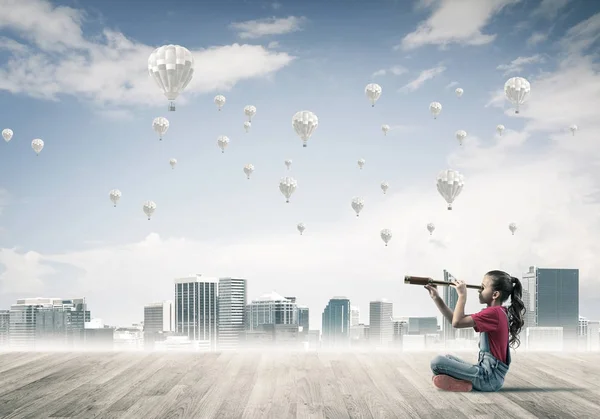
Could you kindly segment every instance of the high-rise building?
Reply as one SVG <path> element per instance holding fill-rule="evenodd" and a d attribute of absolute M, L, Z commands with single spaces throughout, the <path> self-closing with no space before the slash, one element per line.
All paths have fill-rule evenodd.
<path fill-rule="evenodd" d="M 345 297 L 335 297 L 330 299 L 322 315 L 322 340 L 324 345 L 331 347 L 347 347 L 350 343 L 350 300 Z"/>
<path fill-rule="evenodd" d="M 144 323 L 143 327 L 144 333 L 156 333 L 173 332 L 175 329 L 175 320 L 174 305 L 172 301 L 163 301 L 149 304 L 144 307 Z"/>
<path fill-rule="evenodd" d="M 542 327 L 546 328 L 563 327 L 564 346 L 568 349 L 573 349 L 577 343 L 577 334 L 579 318 L 579 269 L 571 269 L 539 268 L 532 266 L 524 277 L 524 283 L 526 280 L 530 299 L 533 303 L 533 312 L 535 327 Z"/>
<path fill-rule="evenodd" d="M 247 279 L 231 278 L 227 278 L 219 278 L 218 291 L 218 347 L 222 350 L 232 350 L 237 349 L 245 329 L 245 310 L 247 303 Z"/>
<path fill-rule="evenodd" d="M 7 347 L 9 344 L 10 316 L 10 310 L 0 310 L 0 347 Z"/>
<path fill-rule="evenodd" d="M 289 325 L 298 324 L 298 313 L 297 304 L 275 292 L 271 292 L 263 295 L 256 299 L 246 306 L 246 329 L 249 331 L 260 329 L 262 325 L 273 324 L 285 324 Z"/>
<path fill-rule="evenodd" d="M 175 332 L 180 335 L 188 336 L 190 340 L 207 342 L 211 350 L 215 350 L 217 343 L 217 309 L 218 279 L 213 277 L 206 277 L 199 274 L 193 276 L 175 279 Z"/>
<path fill-rule="evenodd" d="M 453 311 L 455 310 L 458 297 L 457 291 L 454 287 L 448 286 L 443 286 L 443 300 L 446 305 Z M 444 340 L 450 340 L 455 339 L 455 330 L 452 325 L 452 322 L 444 317 L 443 320 L 443 332 Z M 451 275 L 448 271 L 444 270 L 444 281 L 451 282 L 457 278 Z"/>
<path fill-rule="evenodd" d="M 393 340 L 393 303 L 383 299 L 381 300 L 370 302 L 369 321 L 369 344 L 377 346 L 387 346 L 391 344 Z"/>
<path fill-rule="evenodd" d="M 352 326 L 356 326 L 360 324 L 360 311 L 359 307 L 355 306 L 351 306 L 351 320 L 350 325 Z"/>
<path fill-rule="evenodd" d="M 437 317 L 408 317 L 408 335 L 417 335 L 438 334 L 438 326 L 437 328 L 438 321 Z M 456 333 L 452 334 L 454 340 Z"/>
<path fill-rule="evenodd" d="M 298 305 L 298 324 L 302 329 L 302 334 L 307 335 L 309 330 L 309 307 L 304 305 Z"/>

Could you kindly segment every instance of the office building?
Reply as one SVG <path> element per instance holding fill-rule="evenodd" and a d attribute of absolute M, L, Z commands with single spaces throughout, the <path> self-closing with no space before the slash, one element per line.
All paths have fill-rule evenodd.
<path fill-rule="evenodd" d="M 384 299 L 370 302 L 369 321 L 369 344 L 375 346 L 389 346 L 393 340 L 393 303 Z"/>
<path fill-rule="evenodd" d="M 150 303 L 144 307 L 144 324 L 143 329 L 145 333 L 156 333 L 173 332 L 175 329 L 175 313 L 173 301 L 164 301 L 162 302 Z"/>
<path fill-rule="evenodd" d="M 356 326 L 360 324 L 360 311 L 359 307 L 355 306 L 351 306 L 351 319 L 350 326 Z"/>
<path fill-rule="evenodd" d="M 298 324 L 301 329 L 300 333 L 304 335 L 308 334 L 310 324 L 309 319 L 309 307 L 304 305 L 299 305 L 297 306 L 298 310 Z"/>
<path fill-rule="evenodd" d="M 228 278 L 219 278 L 218 291 L 218 348 L 221 350 L 234 350 L 238 348 L 244 334 L 245 328 L 245 311 L 247 303 L 247 280 L 245 279 L 226 277 Z"/>
<path fill-rule="evenodd" d="M 279 324 L 298 325 L 298 313 L 297 304 L 275 292 L 271 292 L 263 295 L 256 299 L 246 306 L 246 330 L 251 331 L 258 329 L 262 330 L 261 326 L 267 324 Z"/>
<path fill-rule="evenodd" d="M 218 279 L 213 277 L 207 277 L 197 273 L 195 276 L 175 279 L 175 334 L 188 336 L 190 340 L 199 341 L 207 341 L 211 350 L 216 350 L 217 340 L 217 314 Z"/>
<path fill-rule="evenodd" d="M 446 305 L 450 308 L 450 310 L 454 311 L 458 299 L 458 295 L 455 288 L 450 286 L 443 286 L 443 300 Z M 444 340 L 450 340 L 455 339 L 455 330 L 452 326 L 452 322 L 447 319 L 443 316 L 443 331 L 442 329 Z M 443 273 L 445 282 L 451 282 L 457 278 L 451 275 L 448 271 L 444 270 Z"/>
<path fill-rule="evenodd" d="M 0 310 L 0 348 L 9 346 L 9 340 L 10 318 L 10 310 Z"/>
<path fill-rule="evenodd" d="M 330 299 L 322 315 L 322 341 L 325 346 L 332 347 L 347 347 L 350 343 L 350 299 L 341 296 Z"/>

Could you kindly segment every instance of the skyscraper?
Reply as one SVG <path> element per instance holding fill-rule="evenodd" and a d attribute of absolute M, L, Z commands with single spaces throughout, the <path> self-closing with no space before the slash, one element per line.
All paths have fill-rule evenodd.
<path fill-rule="evenodd" d="M 261 329 L 261 325 L 289 325 L 298 324 L 298 313 L 297 304 L 275 292 L 265 294 L 254 300 L 246 306 L 246 328 L 250 331 Z"/>
<path fill-rule="evenodd" d="M 350 325 L 352 326 L 356 326 L 359 325 L 360 321 L 360 311 L 359 307 L 355 306 L 351 306 L 351 321 Z"/>
<path fill-rule="evenodd" d="M 153 333 L 171 332 L 175 330 L 175 324 L 174 305 L 172 301 L 163 301 L 149 304 L 144 307 L 144 332 Z"/>
<path fill-rule="evenodd" d="M 571 269 L 539 268 L 532 266 L 524 277 L 524 283 L 527 279 L 527 287 L 531 298 L 534 302 L 535 327 L 563 327 L 564 346 L 570 349 L 576 345 L 579 316 L 579 269 Z"/>
<path fill-rule="evenodd" d="M 247 303 L 247 279 L 233 278 L 219 278 L 218 291 L 218 347 L 222 350 L 232 350 L 238 348 L 241 339 L 245 329 L 245 310 Z"/>
<path fill-rule="evenodd" d="M 308 334 L 310 324 L 309 321 L 309 307 L 304 305 L 298 305 L 298 325 L 303 328 L 302 329 L 302 334 Z"/>
<path fill-rule="evenodd" d="M 391 344 L 393 340 L 393 303 L 383 299 L 381 300 L 370 302 L 369 321 L 369 344 L 377 346 L 387 346 Z"/>
<path fill-rule="evenodd" d="M 322 314 L 322 334 L 323 342 L 326 346 L 333 347 L 344 347 L 350 345 L 350 300 L 345 297 L 333 297 L 328 303 Z"/>
<path fill-rule="evenodd" d="M 458 299 L 458 295 L 456 289 L 450 286 L 444 286 L 443 293 L 443 301 L 453 312 L 456 307 L 456 304 Z M 455 330 L 452 325 L 452 322 L 444 317 L 443 320 L 443 332 L 444 340 L 450 340 L 455 339 Z M 444 270 L 444 281 L 451 282 L 456 279 L 448 271 Z"/>
<path fill-rule="evenodd" d="M 193 276 L 175 279 L 175 331 L 179 334 L 188 336 L 190 340 L 199 341 L 208 341 L 210 349 L 215 350 L 217 342 L 217 307 L 218 279 L 211 277 L 205 277 L 200 274 Z"/>

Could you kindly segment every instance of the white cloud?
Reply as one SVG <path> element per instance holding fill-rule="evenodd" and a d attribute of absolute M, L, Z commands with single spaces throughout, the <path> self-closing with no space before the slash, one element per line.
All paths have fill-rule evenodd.
<path fill-rule="evenodd" d="M 265 36 L 280 35 L 300 31 L 303 29 L 303 25 L 308 21 L 305 17 L 290 16 L 286 18 L 275 18 L 275 17 L 231 23 L 230 27 L 238 32 L 238 36 L 243 39 L 253 39 Z"/>
<path fill-rule="evenodd" d="M 417 78 L 408 83 L 400 89 L 400 91 L 409 92 L 414 91 L 420 88 L 425 82 L 434 78 L 443 73 L 446 69 L 446 67 L 442 66 L 432 68 L 428 69 L 422 71 Z"/>
<path fill-rule="evenodd" d="M 280 4 L 282 3 L 274 2 L 272 4 L 271 2 L 271 7 L 275 10 L 276 10 L 280 9 L 282 5 Z"/>
<path fill-rule="evenodd" d="M 21 37 L 22 41 L 6 38 L 0 39 L 0 47 L 12 51 L 8 60 L 0 69 L 0 89 L 16 94 L 24 94 L 37 98 L 56 100 L 62 95 L 70 95 L 90 100 L 96 105 L 116 107 L 131 105 L 163 105 L 166 99 L 148 76 L 146 68 L 147 59 L 154 47 L 128 39 L 124 34 L 105 28 L 100 36 L 88 39 L 82 33 L 83 12 L 67 7 L 55 7 L 45 0 L 1 0 L 2 8 L 8 12 L 0 14 L 0 29 L 8 30 Z M 233 44 L 226 46 L 192 50 L 196 61 L 196 66 L 194 78 L 179 101 L 185 101 L 185 93 L 191 94 L 230 89 L 238 82 L 252 78 L 269 76 L 292 62 L 294 58 L 286 53 L 270 51 L 261 46 Z"/>
<path fill-rule="evenodd" d="M 426 45 L 433 45 L 446 46 L 452 43 L 468 45 L 482 45 L 490 43 L 495 39 L 496 34 L 482 34 L 482 29 L 488 24 L 492 17 L 500 12 L 506 7 L 520 2 L 520 0 L 441 0 L 437 1 L 428 1 L 421 5 L 435 8 L 431 16 L 425 21 L 420 23 L 415 31 L 406 35 L 402 40 L 401 47 L 406 50 L 414 49 Z"/>
<path fill-rule="evenodd" d="M 534 46 L 539 44 L 547 40 L 548 36 L 548 33 L 538 32 L 534 32 L 526 41 L 528 46 Z"/>
<path fill-rule="evenodd" d="M 550 20 L 555 19 L 558 14 L 566 5 L 573 0 L 541 0 L 538 6 L 531 13 L 531 18 L 541 17 Z"/>
<path fill-rule="evenodd" d="M 409 70 L 402 66 L 398 65 L 396 66 L 392 66 L 394 67 L 380 69 L 376 71 L 372 74 L 372 77 L 377 77 L 384 76 L 388 74 L 399 76 L 408 72 L 408 71 Z"/>
<path fill-rule="evenodd" d="M 524 67 L 527 65 L 538 63 L 545 63 L 545 58 L 541 55 L 536 53 L 536 55 L 524 57 L 521 56 L 515 59 L 508 64 L 497 65 L 498 70 L 504 71 L 504 75 L 522 72 Z"/>
<path fill-rule="evenodd" d="M 452 82 L 448 84 L 445 88 L 445 89 L 449 89 L 453 87 L 457 86 L 460 84 L 456 81 L 452 81 Z"/>
<path fill-rule="evenodd" d="M 268 43 L 267 48 L 270 49 L 274 49 L 279 47 L 279 42 L 277 41 L 272 41 Z"/>
<path fill-rule="evenodd" d="M 565 36 L 560 43 L 563 49 L 572 54 L 579 54 L 583 53 L 600 39 L 600 12 L 579 23 L 568 30 Z"/>

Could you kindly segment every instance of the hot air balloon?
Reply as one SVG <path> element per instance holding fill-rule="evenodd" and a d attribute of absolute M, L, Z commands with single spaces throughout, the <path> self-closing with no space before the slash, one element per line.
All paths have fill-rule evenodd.
<path fill-rule="evenodd" d="M 460 98 L 463 95 L 464 91 L 462 88 L 457 88 L 455 91 L 456 96 Z"/>
<path fill-rule="evenodd" d="M 432 223 L 428 223 L 427 225 L 427 229 L 429 232 L 431 236 L 432 234 L 435 229 L 435 225 Z"/>
<path fill-rule="evenodd" d="M 114 207 L 116 207 L 122 195 L 121 191 L 117 189 L 112 189 L 109 193 L 109 198 L 112 203 L 113 203 Z"/>
<path fill-rule="evenodd" d="M 287 170 L 290 170 L 292 164 L 292 160 L 290 159 L 286 159 L 284 162 L 284 163 L 287 168 Z"/>
<path fill-rule="evenodd" d="M 364 207 L 364 201 L 362 198 L 358 197 L 354 197 L 351 202 L 351 205 L 352 209 L 356 212 L 356 216 L 358 217 L 360 212 L 361 212 Z"/>
<path fill-rule="evenodd" d="M 306 228 L 304 223 L 300 223 L 297 225 L 297 229 L 300 233 L 300 235 L 303 235 L 304 230 L 305 232 L 305 228 Z"/>
<path fill-rule="evenodd" d="M 11 140 L 13 136 L 13 132 L 12 130 L 7 128 L 8 129 L 3 129 L 2 134 L 2 136 L 7 143 Z"/>
<path fill-rule="evenodd" d="M 162 140 L 162 136 L 166 133 L 169 127 L 169 122 L 166 118 L 162 117 L 156 117 L 153 121 L 152 126 L 153 130 L 159 135 L 159 140 Z"/>
<path fill-rule="evenodd" d="M 143 206 L 143 210 L 144 212 L 148 218 L 148 220 L 150 220 L 156 208 L 156 204 L 152 201 L 146 201 Z"/>
<path fill-rule="evenodd" d="M 386 193 L 389 188 L 389 186 L 388 182 L 384 181 L 385 182 L 382 182 L 380 186 L 382 191 L 383 191 L 383 194 L 387 194 Z"/>
<path fill-rule="evenodd" d="M 297 184 L 296 180 L 290 177 L 285 177 L 280 180 L 279 187 L 280 192 L 283 194 L 286 199 L 286 203 L 289 203 L 289 200 L 292 195 L 296 189 L 297 188 Z"/>
<path fill-rule="evenodd" d="M 437 120 L 437 115 L 438 117 L 442 110 L 442 105 L 438 102 L 432 102 L 429 107 L 429 109 L 435 120 L 436 118 Z"/>
<path fill-rule="evenodd" d="M 510 223 L 508 227 L 512 234 L 513 235 L 514 235 L 517 229 L 517 225 L 514 223 Z"/>
<path fill-rule="evenodd" d="M 464 176 L 456 171 L 448 169 L 440 172 L 437 177 L 437 189 L 441 196 L 445 199 L 448 204 L 448 210 L 452 210 L 452 204 L 462 191 L 464 184 Z"/>
<path fill-rule="evenodd" d="M 170 166 L 171 164 L 172 169 L 174 169 L 177 164 L 177 159 L 173 158 L 172 157 L 169 161 Z"/>
<path fill-rule="evenodd" d="M 44 141 L 40 139 L 34 139 L 31 144 L 32 149 L 33 149 L 37 156 L 41 152 L 44 147 Z"/>
<path fill-rule="evenodd" d="M 387 247 L 389 242 L 392 238 L 392 234 L 391 230 L 387 229 L 383 229 L 382 231 L 381 229 L 380 236 L 381 238 L 384 242 L 386 247 Z"/>
<path fill-rule="evenodd" d="M 255 116 L 256 112 L 257 111 L 255 106 L 250 105 L 246 105 L 244 109 L 244 114 L 248 117 L 248 121 L 252 122 L 251 121 L 252 117 Z"/>
<path fill-rule="evenodd" d="M 461 146 L 462 146 L 463 141 L 467 136 L 467 132 L 463 130 L 457 130 L 455 134 L 456 138 Z"/>
<path fill-rule="evenodd" d="M 503 136 L 502 135 L 505 129 L 505 126 L 500 124 L 498 126 L 497 124 L 496 130 L 499 135 L 499 136 Z"/>
<path fill-rule="evenodd" d="M 365 160 L 363 159 L 359 159 L 357 162 L 359 169 L 362 170 L 365 164 Z"/>
<path fill-rule="evenodd" d="M 245 121 L 243 125 L 246 133 L 248 133 L 251 127 L 251 122 L 247 121 Z"/>
<path fill-rule="evenodd" d="M 221 95 L 218 95 L 214 97 L 214 102 L 217 106 L 219 111 L 221 111 L 222 108 L 226 102 L 226 100 L 225 96 Z"/>
<path fill-rule="evenodd" d="M 254 166 L 252 164 L 249 164 L 245 165 L 243 170 L 247 177 L 247 179 L 250 179 L 250 177 L 254 170 Z"/>
<path fill-rule="evenodd" d="M 194 58 L 190 51 L 184 47 L 177 45 L 164 45 L 154 50 L 149 57 L 148 62 L 148 70 L 150 75 L 169 101 L 169 111 L 175 111 L 175 100 L 186 87 L 192 79 L 194 71 Z"/>
<path fill-rule="evenodd" d="M 381 97 L 382 91 L 382 90 L 381 86 L 375 83 L 369 83 L 365 88 L 365 93 L 368 99 L 372 105 L 372 107 L 374 107 L 377 100 Z"/>
<path fill-rule="evenodd" d="M 531 88 L 530 84 L 525 78 L 519 77 L 511 78 L 505 83 L 504 90 L 506 98 L 516 107 L 515 112 L 517 114 L 519 113 L 519 109 L 522 104 L 526 102 L 530 94 Z"/>
<path fill-rule="evenodd" d="M 307 142 L 314 132 L 318 126 L 318 117 L 313 113 L 309 111 L 299 111 L 293 116 L 292 121 L 292 126 L 296 133 L 300 138 L 303 142 L 303 147 L 307 147 Z"/>
<path fill-rule="evenodd" d="M 390 129 L 390 126 L 386 124 L 382 125 L 381 129 L 385 136 L 387 135 L 387 131 L 388 133 Z"/>
<path fill-rule="evenodd" d="M 230 141 L 228 137 L 223 135 L 218 137 L 217 142 L 218 147 L 221 149 L 222 153 L 224 153 Z"/>

